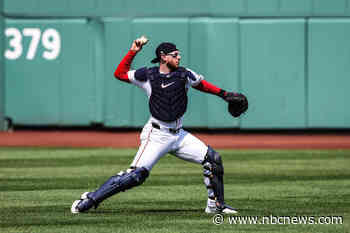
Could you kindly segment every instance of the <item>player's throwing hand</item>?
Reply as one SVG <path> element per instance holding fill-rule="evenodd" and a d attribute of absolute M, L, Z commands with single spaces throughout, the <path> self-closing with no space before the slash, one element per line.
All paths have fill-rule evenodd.
<path fill-rule="evenodd" d="M 133 43 L 130 50 L 134 51 L 135 52 L 139 52 L 146 43 L 147 45 L 148 40 L 149 41 L 147 37 L 143 36 L 141 36 L 141 37 L 133 41 Z"/>

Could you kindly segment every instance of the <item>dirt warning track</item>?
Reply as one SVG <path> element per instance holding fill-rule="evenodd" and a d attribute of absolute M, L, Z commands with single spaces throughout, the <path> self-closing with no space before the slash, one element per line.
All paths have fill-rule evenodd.
<path fill-rule="evenodd" d="M 313 133 L 307 134 L 303 133 L 299 134 L 289 134 L 261 133 L 255 134 L 249 133 L 225 134 L 201 133 L 192 133 L 196 136 L 212 147 L 219 149 L 284 149 L 350 149 L 350 134 L 321 134 Z M 0 147 L 101 147 L 124 148 L 134 148 L 139 146 L 139 132 L 117 132 L 83 131 L 26 131 L 4 132 L 0 132 Z"/>

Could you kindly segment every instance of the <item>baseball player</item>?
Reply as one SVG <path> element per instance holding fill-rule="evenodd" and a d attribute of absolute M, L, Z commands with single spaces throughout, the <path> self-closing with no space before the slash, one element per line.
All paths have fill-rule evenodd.
<path fill-rule="evenodd" d="M 74 201 L 71 208 L 71 213 L 79 213 L 88 211 L 92 207 L 97 208 L 102 201 L 118 193 L 142 184 L 150 174 L 152 168 L 164 154 L 169 153 L 181 159 L 203 165 L 204 173 L 204 180 L 208 193 L 207 205 L 205 209 L 205 213 L 225 213 L 234 214 L 238 212 L 224 202 L 224 187 L 223 178 L 224 170 L 222 160 L 218 152 L 182 128 L 184 115 L 187 109 L 188 98 L 187 93 L 188 89 L 192 87 L 198 90 L 219 96 L 228 102 L 240 94 L 225 91 L 204 80 L 202 76 L 189 69 L 180 66 L 181 54 L 175 44 L 167 42 L 161 43 L 156 50 L 156 58 L 150 62 L 160 64 L 149 69 L 145 67 L 135 70 L 130 70 L 131 63 L 137 54 L 147 42 L 146 37 L 134 40 L 131 47 L 118 66 L 114 74 L 117 79 L 137 86 L 146 92 L 149 102 L 150 118 L 144 127 L 140 136 L 141 144 L 135 157 L 131 164 L 130 168 L 111 177 L 99 188 L 93 192 L 84 192 L 79 200 Z"/>

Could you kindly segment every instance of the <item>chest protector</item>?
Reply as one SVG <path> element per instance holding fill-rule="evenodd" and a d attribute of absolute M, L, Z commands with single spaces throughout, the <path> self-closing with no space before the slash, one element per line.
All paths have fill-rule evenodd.
<path fill-rule="evenodd" d="M 187 83 L 187 75 L 188 71 L 184 68 L 180 67 L 175 71 L 168 74 L 159 74 L 159 67 L 154 67 L 147 70 L 147 78 L 150 82 L 152 89 L 151 94 L 149 101 L 149 107 L 151 115 L 159 120 L 167 122 L 171 122 L 176 120 L 183 116 L 187 109 L 187 105 L 188 101 L 186 85 Z"/>

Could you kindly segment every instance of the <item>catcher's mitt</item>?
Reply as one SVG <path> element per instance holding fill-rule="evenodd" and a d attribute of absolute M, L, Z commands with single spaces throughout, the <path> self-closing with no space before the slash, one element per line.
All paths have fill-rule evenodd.
<path fill-rule="evenodd" d="M 238 117 L 242 114 L 247 111 L 248 107 L 248 101 L 245 95 L 244 95 L 240 93 L 226 92 L 224 98 L 228 103 L 228 110 L 230 114 L 234 117 Z"/>

